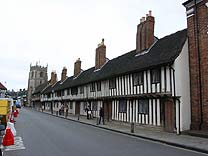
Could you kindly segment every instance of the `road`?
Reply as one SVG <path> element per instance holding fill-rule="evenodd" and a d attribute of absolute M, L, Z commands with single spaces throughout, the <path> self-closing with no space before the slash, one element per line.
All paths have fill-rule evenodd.
<path fill-rule="evenodd" d="M 21 137 L 23 141 L 25 149 L 8 151 L 4 151 L 4 156 L 70 156 L 136 156 L 177 156 L 205 156 L 202 154 L 183 149 L 178 148 L 137 138 L 109 131 L 67 120 L 58 118 L 47 114 L 45 114 L 28 109 L 22 109 L 15 125 L 17 133 L 17 137 Z"/>

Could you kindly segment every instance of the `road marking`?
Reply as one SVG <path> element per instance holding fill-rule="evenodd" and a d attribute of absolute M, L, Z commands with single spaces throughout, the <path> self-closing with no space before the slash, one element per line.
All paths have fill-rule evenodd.
<path fill-rule="evenodd" d="M 3 146 L 5 153 L 6 151 L 21 150 L 26 149 L 24 145 L 23 141 L 21 137 L 14 137 L 14 145 L 8 146 Z"/>

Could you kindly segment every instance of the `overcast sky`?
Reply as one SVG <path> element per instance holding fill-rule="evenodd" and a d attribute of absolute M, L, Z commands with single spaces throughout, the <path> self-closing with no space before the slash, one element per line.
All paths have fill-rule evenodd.
<path fill-rule="evenodd" d="M 73 74 L 74 63 L 78 57 L 82 62 L 82 69 L 85 70 L 95 65 L 95 49 L 104 37 L 107 50 L 107 57 L 111 59 L 135 49 L 136 45 L 136 29 L 141 17 L 144 16 L 151 10 L 155 19 L 155 36 L 161 38 L 182 29 L 186 28 L 186 21 L 185 8 L 181 5 L 186 0 L 0 0 L 0 7 L 0 81 L 9 89 L 20 89 L 27 88 L 28 76 L 31 62 L 34 66 L 38 61 L 42 66 L 48 64 L 48 73 L 49 79 L 51 70 L 56 70 L 58 75 L 59 80 L 62 67 L 66 66 L 68 70 L 68 77 Z"/>

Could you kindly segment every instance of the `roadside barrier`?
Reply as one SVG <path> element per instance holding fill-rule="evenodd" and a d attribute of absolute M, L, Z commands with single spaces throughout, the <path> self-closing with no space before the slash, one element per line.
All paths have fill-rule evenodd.
<path fill-rule="evenodd" d="M 8 127 L 6 128 L 6 132 L 3 138 L 2 143 L 3 146 L 7 146 L 14 145 L 14 137 L 11 131 L 11 129 L 12 128 Z"/>

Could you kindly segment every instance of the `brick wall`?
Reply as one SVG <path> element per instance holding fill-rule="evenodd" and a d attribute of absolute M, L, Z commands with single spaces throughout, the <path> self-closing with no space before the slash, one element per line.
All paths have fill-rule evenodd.
<path fill-rule="evenodd" d="M 74 64 L 74 77 L 76 77 L 80 74 L 81 70 L 81 61 L 79 57 L 76 62 Z"/>
<path fill-rule="evenodd" d="M 187 13 L 190 13 L 187 17 L 188 32 L 189 48 L 189 61 L 190 65 L 191 95 L 191 129 L 197 130 L 201 129 L 208 130 L 208 9 L 206 5 L 204 4 L 208 3 L 208 0 L 204 0 L 200 2 L 199 0 L 197 2 L 197 11 L 198 33 L 196 32 L 194 4 L 194 1 L 190 1 L 188 5 L 186 3 L 185 7 L 187 8 Z M 198 36 L 198 43 L 196 37 L 196 36 Z M 200 82 L 201 84 L 201 91 L 200 90 Z M 200 97 L 203 98 L 200 101 Z M 198 52 L 198 48 L 199 50 L 199 55 Z M 201 97 L 200 95 L 200 91 L 201 92 Z"/>
<path fill-rule="evenodd" d="M 104 39 L 102 39 L 102 41 L 98 46 L 96 49 L 95 64 L 95 69 L 100 69 L 106 62 L 106 46 L 104 44 Z"/>

